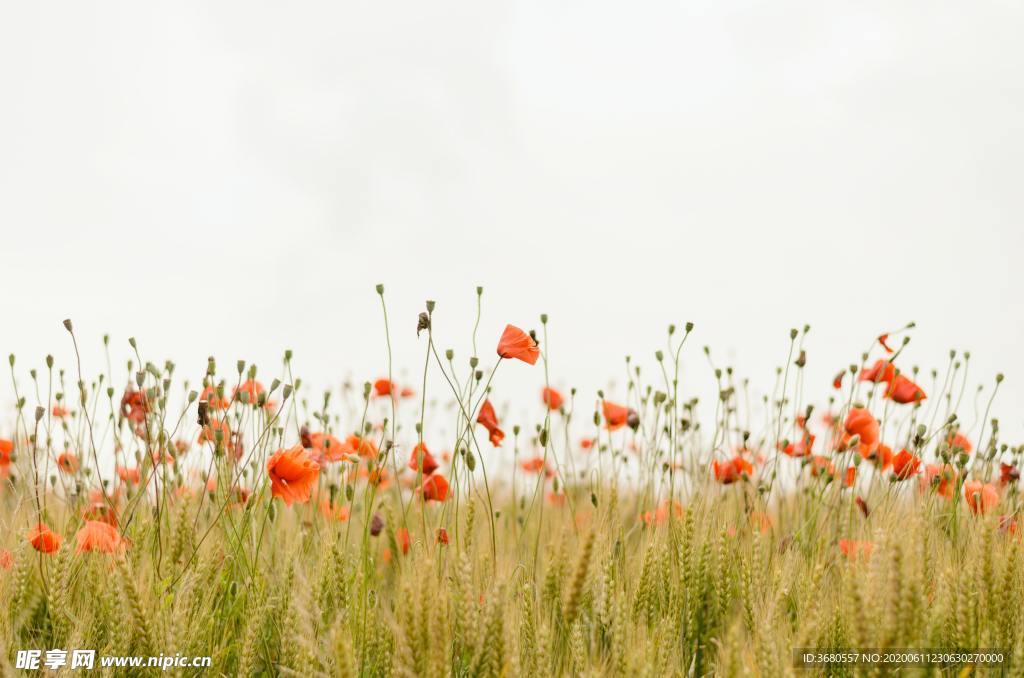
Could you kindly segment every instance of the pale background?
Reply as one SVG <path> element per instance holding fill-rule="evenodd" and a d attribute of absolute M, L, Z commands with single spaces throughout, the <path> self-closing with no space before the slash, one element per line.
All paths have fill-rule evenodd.
<path fill-rule="evenodd" d="M 134 334 L 148 360 L 172 359 L 196 380 L 211 353 L 227 368 L 242 356 L 276 372 L 283 348 L 295 349 L 297 371 L 320 386 L 384 373 L 383 333 L 374 283 L 386 283 L 398 362 L 418 380 L 422 347 L 412 331 L 424 298 L 437 299 L 438 342 L 467 358 L 476 284 L 486 287 L 480 353 L 488 363 L 504 322 L 535 327 L 540 312 L 551 314 L 552 381 L 589 397 L 622 372 L 626 353 L 651 368 L 668 322 L 698 324 L 685 372 L 691 389 L 705 395 L 712 378 L 698 347 L 710 343 L 720 364 L 732 363 L 760 389 L 770 389 L 793 326 L 811 323 L 807 395 L 821 401 L 837 368 L 855 359 L 875 334 L 914 319 L 919 324 L 904 364 L 943 365 L 948 348 L 972 350 L 972 375 L 989 385 L 997 370 L 1007 374 L 996 410 L 1014 440 L 1024 429 L 1024 326 L 1019 269 L 1024 211 L 1024 9 L 1016 2 L 543 2 L 498 3 L 297 2 L 5 3 L 0 11 L 0 318 L 0 351 L 19 355 L 19 380 L 49 352 L 70 368 L 69 341 L 59 321 L 72 316 L 84 345 L 87 375 L 101 370 L 100 336 L 111 332 L 117 365 L 128 357 L 126 338 Z M 508 417 L 525 423 L 543 379 L 540 370 L 509 364 L 496 380 L 500 396 L 524 410 Z M 12 399 L 6 377 L 0 400 Z"/>

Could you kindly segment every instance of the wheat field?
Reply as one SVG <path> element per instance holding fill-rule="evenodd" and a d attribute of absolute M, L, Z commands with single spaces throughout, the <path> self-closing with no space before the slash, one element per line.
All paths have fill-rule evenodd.
<path fill-rule="evenodd" d="M 701 422 L 696 398 L 680 389 L 680 355 L 699 352 L 692 325 L 671 326 L 647 373 L 627 361 L 629 380 L 614 394 L 554 390 L 545 348 L 549 321 L 542 315 L 529 333 L 510 324 L 500 337 L 471 337 L 480 355 L 458 357 L 436 343 L 432 301 L 416 319 L 388 320 L 383 287 L 379 287 L 388 363 L 365 383 L 315 393 L 292 373 L 290 352 L 271 380 L 253 365 L 210 362 L 205 375 L 179 375 L 172 363 L 153 364 L 131 339 L 124 373 L 78 364 L 26 366 L 9 357 L 16 409 L 0 423 L 3 537 L 0 546 L 0 668 L 14 676 L 18 650 L 90 648 L 102 655 L 211 657 L 209 668 L 172 666 L 169 675 L 286 676 L 703 676 L 1024 674 L 1024 627 L 1018 480 L 1021 449 L 1001 441 L 994 402 L 1001 374 L 979 387 L 967 377 L 968 355 L 951 353 L 949 365 L 921 371 L 902 357 L 914 325 L 868 338 L 869 349 L 838 369 L 833 384 L 804 383 L 808 329 L 794 330 L 770 395 L 751 403 L 749 386 L 705 349 L 718 396 Z M 794 654 L 801 648 L 922 648 L 951 653 L 995 649 L 1006 656 L 997 668 L 965 661 L 893 668 L 862 664 L 799 669 Z M 389 341 L 398 333 L 411 337 L 413 321 L 425 358 L 422 381 L 395 383 Z M 537 387 L 531 420 L 511 421 L 501 374 L 532 369 Z M 97 673 L 151 675 L 158 669 L 96 668 Z M 426 394 L 427 375 L 442 376 L 446 391 Z M 84 341 L 65 320 L 70 342 Z"/>

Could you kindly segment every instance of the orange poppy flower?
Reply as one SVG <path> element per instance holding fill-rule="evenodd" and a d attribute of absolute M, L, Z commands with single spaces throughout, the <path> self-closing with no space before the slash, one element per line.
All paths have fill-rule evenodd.
<path fill-rule="evenodd" d="M 117 474 L 124 483 L 137 484 L 140 482 L 140 472 L 138 467 L 133 467 L 129 468 L 124 466 L 118 465 L 116 469 Z"/>
<path fill-rule="evenodd" d="M 660 525 L 665 523 L 668 519 L 670 515 L 669 508 L 669 501 L 665 498 L 654 511 L 645 511 L 641 516 L 644 523 L 649 525 L 654 524 Z M 678 502 L 672 502 L 672 512 L 676 518 L 682 518 L 684 511 L 682 505 Z"/>
<path fill-rule="evenodd" d="M 859 451 L 866 458 L 874 451 L 879 442 L 880 427 L 876 419 L 867 409 L 854 407 L 850 409 L 844 424 L 845 434 L 842 439 L 845 446 L 854 435 L 859 436 Z"/>
<path fill-rule="evenodd" d="M 520 466 L 525 472 L 532 473 L 538 473 L 545 469 L 546 464 L 543 457 L 538 456 L 527 460 L 520 462 Z"/>
<path fill-rule="evenodd" d="M 815 436 L 805 431 L 801 439 L 797 441 L 789 442 L 784 446 L 779 442 L 779 447 L 782 452 L 788 456 L 797 458 L 810 455 L 815 441 Z"/>
<path fill-rule="evenodd" d="M 551 491 L 546 494 L 546 498 L 549 504 L 553 506 L 562 506 L 565 504 L 566 498 L 564 493 Z"/>
<path fill-rule="evenodd" d="M 611 431 L 618 430 L 627 424 L 631 409 L 605 400 L 602 403 L 602 409 L 606 424 L 606 428 Z"/>
<path fill-rule="evenodd" d="M 391 381 L 385 378 L 382 378 L 375 381 L 373 385 L 375 396 L 380 397 L 388 396 L 392 394 L 395 386 Z"/>
<path fill-rule="evenodd" d="M 889 335 L 886 333 L 879 336 L 877 340 L 887 353 L 891 354 L 895 351 L 889 346 L 887 342 Z"/>
<path fill-rule="evenodd" d="M 446 546 L 450 543 L 448 532 L 445 528 L 437 528 L 436 532 L 435 543 Z"/>
<path fill-rule="evenodd" d="M 497 347 L 497 353 L 501 358 L 512 359 L 518 359 L 531 365 L 536 363 L 540 355 L 539 348 L 536 341 L 529 335 L 513 325 L 506 325 Z"/>
<path fill-rule="evenodd" d="M 99 521 L 107 523 L 114 526 L 118 526 L 118 520 L 115 509 L 102 501 L 92 502 L 83 510 L 82 517 L 86 520 Z"/>
<path fill-rule="evenodd" d="M 838 545 L 840 552 L 851 561 L 856 561 L 859 559 L 866 560 L 870 558 L 874 545 L 872 541 L 861 541 L 844 539 L 840 539 Z"/>
<path fill-rule="evenodd" d="M 147 400 L 144 392 L 132 389 L 130 386 L 123 394 L 120 406 L 121 414 L 138 427 L 145 423 L 145 418 L 149 409 Z"/>
<path fill-rule="evenodd" d="M 969 454 L 973 451 L 973 445 L 960 431 L 948 434 L 946 441 L 949 446 L 955 450 L 959 450 L 964 453 Z"/>
<path fill-rule="evenodd" d="M 846 469 L 844 477 L 844 485 L 847 487 L 853 487 L 856 481 L 856 477 L 857 471 L 856 467 L 851 466 Z"/>
<path fill-rule="evenodd" d="M 834 389 L 841 389 L 843 380 L 846 373 L 845 370 L 837 373 L 833 379 L 832 385 Z"/>
<path fill-rule="evenodd" d="M 415 396 L 415 390 L 410 387 L 402 387 L 399 395 L 402 398 L 410 398 Z"/>
<path fill-rule="evenodd" d="M 830 478 L 835 475 L 835 471 L 834 466 L 828 458 L 821 455 L 814 455 L 810 461 L 810 471 L 812 477 L 818 477 L 822 475 L 828 476 Z"/>
<path fill-rule="evenodd" d="M 579 444 L 581 449 L 586 450 L 591 449 L 594 444 L 594 439 L 588 438 L 581 439 Z"/>
<path fill-rule="evenodd" d="M 866 368 L 862 369 L 858 376 L 858 381 L 869 381 L 875 383 L 890 382 L 895 375 L 896 369 L 894 365 L 887 360 L 879 359 L 875 363 L 871 368 Z"/>
<path fill-rule="evenodd" d="M 228 400 L 220 396 L 217 388 L 212 385 L 206 385 L 200 395 L 198 400 L 207 402 L 209 408 L 213 410 L 221 410 L 226 409 L 229 405 Z"/>
<path fill-rule="evenodd" d="M 443 502 L 448 498 L 449 490 L 449 483 L 442 475 L 431 475 L 422 482 L 421 492 L 425 501 L 436 501 Z"/>
<path fill-rule="evenodd" d="M 998 526 L 999 530 L 1011 535 L 1016 535 L 1018 528 L 1018 521 L 1010 516 L 1003 515 L 998 517 Z"/>
<path fill-rule="evenodd" d="M 563 396 L 556 390 L 549 387 L 542 388 L 542 400 L 549 410 L 558 411 L 562 406 L 564 402 Z"/>
<path fill-rule="evenodd" d="M 207 424 L 202 427 L 198 436 L 198 443 L 203 444 L 207 442 L 214 444 L 217 442 L 215 433 L 219 430 L 222 434 L 222 444 L 226 447 L 230 444 L 231 434 L 227 421 L 221 421 L 212 417 Z"/>
<path fill-rule="evenodd" d="M 938 495 L 948 500 L 953 498 L 955 490 L 958 474 L 954 467 L 949 464 L 942 465 L 936 464 L 927 464 L 920 480 L 920 486 L 923 491 L 934 487 Z"/>
<path fill-rule="evenodd" d="M 53 532 L 45 523 L 39 523 L 28 533 L 27 539 L 36 551 L 47 554 L 52 554 L 58 550 L 62 541 L 62 536 Z"/>
<path fill-rule="evenodd" d="M 80 466 L 78 458 L 71 452 L 66 451 L 57 456 L 57 465 L 61 472 L 68 474 L 73 474 L 77 472 Z"/>
<path fill-rule="evenodd" d="M 434 473 L 439 466 L 436 461 L 427 448 L 424 443 L 418 443 L 412 451 L 408 465 L 409 468 L 415 471 L 419 471 L 422 465 L 422 474 L 428 476 Z"/>
<path fill-rule="evenodd" d="M 900 404 L 912 403 L 922 401 L 927 398 L 923 390 L 915 383 L 901 374 L 897 374 L 889 384 L 884 396 Z"/>
<path fill-rule="evenodd" d="M 75 553 L 92 552 L 99 552 L 113 554 L 120 552 L 125 548 L 125 543 L 118 533 L 115 527 L 105 522 L 89 520 L 76 533 L 77 548 Z"/>
<path fill-rule="evenodd" d="M 752 527 L 755 527 L 761 534 L 765 534 L 771 530 L 773 526 L 773 522 L 769 514 L 759 511 L 752 511 L 750 515 L 750 520 Z"/>
<path fill-rule="evenodd" d="M 69 413 L 67 409 L 57 404 L 55 404 L 52 409 L 52 416 L 58 418 L 62 418 L 66 417 Z"/>
<path fill-rule="evenodd" d="M 378 449 L 374 441 L 368 438 L 363 438 L 354 434 L 347 437 L 346 444 L 355 451 L 358 456 L 366 458 L 371 458 L 376 457 L 378 453 Z"/>
<path fill-rule="evenodd" d="M 865 455 L 862 450 L 859 450 L 865 459 L 873 462 L 878 469 L 883 471 L 891 465 L 894 455 L 891 448 L 885 444 L 879 443 L 875 449 L 869 453 Z"/>
<path fill-rule="evenodd" d="M 499 427 L 495 411 L 489 400 L 485 400 L 481 408 L 478 416 L 477 423 L 482 424 L 489 433 L 489 438 L 492 444 L 496 447 L 500 446 L 505 434 Z"/>
<path fill-rule="evenodd" d="M 918 473 L 921 465 L 921 459 L 905 449 L 901 449 L 892 459 L 892 467 L 894 476 L 899 480 L 905 480 Z"/>
<path fill-rule="evenodd" d="M 232 399 L 241 401 L 247 404 L 257 404 L 259 397 L 264 391 L 264 387 L 260 382 L 253 379 L 248 379 L 238 386 L 234 387 L 232 393 Z M 244 400 L 240 397 L 243 393 L 245 396 Z"/>
<path fill-rule="evenodd" d="M 964 494 L 968 505 L 972 512 L 976 514 L 982 514 L 986 513 L 1000 503 L 1000 498 L 998 490 L 993 484 L 972 480 L 964 483 Z"/>
<path fill-rule="evenodd" d="M 0 549 L 0 567 L 4 570 L 11 570 L 14 564 L 14 559 L 13 555 L 9 550 L 5 549 Z"/>
<path fill-rule="evenodd" d="M 319 504 L 319 510 L 322 515 L 326 517 L 340 522 L 344 522 L 348 520 L 350 516 L 350 509 L 348 505 L 342 504 L 332 506 L 330 500 L 325 498 Z"/>
<path fill-rule="evenodd" d="M 287 449 L 280 449 L 267 461 L 267 471 L 271 481 L 272 496 L 281 498 L 289 507 L 295 501 L 302 503 L 308 502 L 312 490 L 318 479 L 320 467 L 300 445 Z"/>
<path fill-rule="evenodd" d="M 346 443 L 331 435 L 321 432 L 316 432 L 309 435 L 309 445 L 320 462 L 335 462 L 344 459 L 346 455 L 354 454 L 354 449 Z"/>
<path fill-rule="evenodd" d="M 395 537 L 403 554 L 407 554 L 410 549 L 411 543 L 410 536 L 408 531 L 405 527 L 396 529 Z"/>
<path fill-rule="evenodd" d="M 6 439 L 0 439 L 0 465 L 6 465 L 11 463 L 11 457 L 14 447 L 13 441 Z"/>
<path fill-rule="evenodd" d="M 712 461 L 712 468 L 716 481 L 722 484 L 728 485 L 747 478 L 753 473 L 753 468 L 750 462 L 737 455 L 731 459 L 723 462 L 716 460 Z"/>

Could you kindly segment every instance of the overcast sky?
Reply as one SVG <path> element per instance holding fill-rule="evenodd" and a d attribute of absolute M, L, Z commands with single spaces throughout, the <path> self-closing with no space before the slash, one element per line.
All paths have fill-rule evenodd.
<path fill-rule="evenodd" d="M 249 2 L 15 2 L 0 8 L 0 275 L 0 351 L 17 353 L 24 371 L 50 351 L 69 366 L 69 341 L 59 321 L 71 316 L 85 345 L 86 373 L 100 370 L 100 336 L 109 331 L 119 363 L 127 356 L 126 337 L 135 335 L 147 359 L 172 358 L 196 380 L 211 353 L 227 365 L 242 357 L 276 370 L 283 348 L 295 349 L 297 370 L 315 384 L 376 377 L 384 371 L 383 331 L 374 283 L 386 284 L 399 363 L 417 375 L 422 356 L 412 327 L 425 298 L 437 299 L 438 342 L 468 357 L 476 284 L 485 286 L 480 352 L 488 361 L 505 322 L 533 328 L 541 311 L 551 315 L 552 380 L 593 397 L 631 354 L 651 369 L 667 323 L 697 323 L 687 374 L 698 391 L 712 380 L 698 348 L 705 344 L 759 388 L 770 389 L 792 327 L 810 323 L 807 397 L 822 399 L 837 368 L 856 359 L 875 334 L 913 320 L 919 324 L 903 364 L 942 365 L 949 348 L 972 350 L 972 376 L 988 384 L 1000 369 L 1008 377 L 996 409 L 1014 439 L 1024 431 L 1024 310 L 1019 266 L 1024 250 L 1024 10 L 1017 2 L 550 2 Z M 535 402 L 541 371 L 511 364 L 497 382 L 508 400 Z"/>

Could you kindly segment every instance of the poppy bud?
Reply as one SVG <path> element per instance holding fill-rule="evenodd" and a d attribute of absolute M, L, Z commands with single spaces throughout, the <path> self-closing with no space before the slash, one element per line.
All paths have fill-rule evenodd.
<path fill-rule="evenodd" d="M 46 364 L 48 368 L 52 368 L 54 363 L 54 359 L 52 355 L 47 355 L 46 358 Z"/>
<path fill-rule="evenodd" d="M 279 379 L 275 378 L 272 382 L 270 390 L 270 392 L 274 392 L 280 385 L 281 383 Z"/>
<path fill-rule="evenodd" d="M 795 327 L 790 330 L 790 336 L 791 340 L 795 339 L 798 335 L 798 331 Z"/>
<path fill-rule="evenodd" d="M 210 376 L 214 375 L 216 370 L 216 362 L 214 357 L 210 356 L 208 358 L 207 375 Z"/>
<path fill-rule="evenodd" d="M 471 472 L 475 471 L 476 462 L 475 457 L 470 450 L 466 450 L 465 455 L 465 459 L 467 467 Z"/>
<path fill-rule="evenodd" d="M 106 391 L 107 393 L 108 398 L 112 398 L 114 394 L 114 388 L 112 387 L 108 387 Z"/>
<path fill-rule="evenodd" d="M 478 382 L 482 380 L 483 374 L 482 370 L 478 370 L 474 373 L 475 378 Z"/>
<path fill-rule="evenodd" d="M 548 321 L 548 316 L 545 312 L 540 315 L 540 322 L 545 325 Z"/>
<path fill-rule="evenodd" d="M 997 373 L 996 377 L 995 378 L 997 384 L 1002 382 L 1004 380 L 1004 376 L 1003 373 Z"/>
<path fill-rule="evenodd" d="M 478 359 L 476 356 L 472 356 L 469 360 L 469 364 L 471 368 L 475 370 L 478 364 Z"/>
<path fill-rule="evenodd" d="M 446 358 L 448 361 L 452 361 L 454 356 L 454 352 L 453 349 L 447 349 L 445 353 Z"/>
<path fill-rule="evenodd" d="M 660 363 L 663 359 L 663 351 L 659 350 L 655 352 L 655 354 L 656 360 Z"/>
<path fill-rule="evenodd" d="M 675 335 L 674 334 L 676 330 L 676 326 L 674 324 L 670 324 L 668 327 L 668 332 L 669 336 Z"/>
<path fill-rule="evenodd" d="M 275 522 L 276 518 L 276 512 L 277 514 L 276 506 L 273 500 L 272 500 L 268 508 L 268 517 L 271 523 Z"/>
<path fill-rule="evenodd" d="M 547 429 L 542 429 L 539 434 L 539 443 L 542 447 L 546 447 L 548 439 L 548 434 Z"/>
<path fill-rule="evenodd" d="M 693 329 L 694 327 L 694 323 L 692 322 L 687 322 L 685 325 L 685 329 L 686 333 L 690 333 Z"/>
<path fill-rule="evenodd" d="M 352 501 L 354 494 L 354 489 L 351 484 L 347 484 L 345 488 L 345 495 L 347 501 Z"/>
<path fill-rule="evenodd" d="M 595 425 L 600 425 L 601 418 L 600 417 L 600 413 L 597 411 L 594 412 L 593 420 Z"/>

